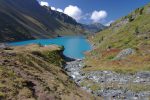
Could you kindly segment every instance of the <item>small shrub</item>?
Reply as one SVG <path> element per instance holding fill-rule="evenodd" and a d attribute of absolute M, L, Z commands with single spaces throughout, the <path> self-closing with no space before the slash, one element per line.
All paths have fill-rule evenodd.
<path fill-rule="evenodd" d="M 112 55 L 108 57 L 106 58 L 110 60 L 114 59 L 115 56 Z"/>
<path fill-rule="evenodd" d="M 129 22 L 132 22 L 134 19 L 131 14 L 129 17 L 128 15 Z"/>
<path fill-rule="evenodd" d="M 144 10 L 144 7 L 139 10 L 139 14 L 142 15 Z"/>
<path fill-rule="evenodd" d="M 138 35 L 139 31 L 139 27 L 137 26 L 135 29 L 135 34 Z"/>
<path fill-rule="evenodd" d="M 141 8 L 137 8 L 135 11 L 136 15 L 137 14 L 139 13 L 139 9 Z"/>
<path fill-rule="evenodd" d="M 0 100 L 4 100 L 5 96 L 5 94 L 1 92 L 0 93 Z"/>
<path fill-rule="evenodd" d="M 62 46 L 61 45 L 60 50 L 64 51 L 66 49 L 64 48 L 66 47 Z"/>
<path fill-rule="evenodd" d="M 41 47 L 43 46 L 39 41 L 38 45 Z"/>
<path fill-rule="evenodd" d="M 90 89 L 94 91 L 96 91 L 101 90 L 101 86 L 97 84 L 93 84 L 95 85 L 90 86 Z"/>

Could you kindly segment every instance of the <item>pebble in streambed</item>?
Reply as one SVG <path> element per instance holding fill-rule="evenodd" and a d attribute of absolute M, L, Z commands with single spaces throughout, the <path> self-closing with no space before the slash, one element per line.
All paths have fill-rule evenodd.
<path fill-rule="evenodd" d="M 64 68 L 69 76 L 72 77 L 73 80 L 78 84 L 79 81 L 84 79 L 85 77 L 81 71 L 81 70 L 84 66 L 81 60 L 76 60 L 78 61 L 67 62 L 67 64 Z"/>
<path fill-rule="evenodd" d="M 77 60 L 75 61 L 67 62 L 66 66 L 64 66 L 64 68 L 69 76 L 74 80 L 77 85 L 78 85 L 83 89 L 94 94 L 95 95 L 103 97 L 106 100 L 112 100 L 112 98 L 116 99 L 131 100 L 149 100 L 150 98 L 150 90 L 146 91 L 134 92 L 136 91 L 127 90 L 129 89 L 125 88 L 132 84 L 140 84 L 150 86 L 150 73 L 149 71 L 145 72 L 139 72 L 134 75 L 128 75 L 120 74 L 110 71 L 96 71 L 86 72 L 86 73 L 82 71 L 82 69 L 84 66 L 84 64 L 82 60 Z M 119 85 L 123 85 L 124 88 L 121 87 L 116 89 L 117 88 L 109 87 L 104 86 L 109 83 L 116 83 Z M 95 85 L 94 84 L 98 84 L 102 85 L 101 89 L 96 90 L 92 90 L 90 87 L 91 85 Z M 92 84 L 90 83 L 85 86 L 81 85 L 81 83 L 85 80 L 92 80 L 93 82 L 93 84 Z"/>

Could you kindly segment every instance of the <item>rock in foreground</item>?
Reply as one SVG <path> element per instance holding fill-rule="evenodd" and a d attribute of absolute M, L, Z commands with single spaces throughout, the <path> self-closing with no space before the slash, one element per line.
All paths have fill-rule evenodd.
<path fill-rule="evenodd" d="M 82 61 L 75 61 L 71 62 L 68 62 L 66 66 L 64 67 L 68 74 L 82 89 L 92 93 L 95 95 L 99 96 L 106 100 L 116 99 L 135 100 L 149 100 L 150 96 L 150 73 L 149 71 L 145 72 L 137 72 L 137 73 L 133 75 L 127 74 L 120 74 L 115 72 L 109 71 L 90 71 L 86 72 L 82 70 L 84 67 L 84 65 Z"/>

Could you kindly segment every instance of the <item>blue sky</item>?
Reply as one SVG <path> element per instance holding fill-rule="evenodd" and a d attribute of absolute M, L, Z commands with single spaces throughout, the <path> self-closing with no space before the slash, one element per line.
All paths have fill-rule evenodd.
<path fill-rule="evenodd" d="M 78 22 L 85 23 L 99 22 L 105 24 L 109 23 L 110 22 L 114 21 L 119 18 L 126 15 L 137 8 L 149 3 L 150 3 L 150 0 L 43 0 L 44 1 L 43 4 L 48 3 L 48 5 L 52 7 L 53 10 L 57 10 L 61 12 L 63 12 L 75 18 Z M 42 0 L 37 0 L 40 2 Z"/>

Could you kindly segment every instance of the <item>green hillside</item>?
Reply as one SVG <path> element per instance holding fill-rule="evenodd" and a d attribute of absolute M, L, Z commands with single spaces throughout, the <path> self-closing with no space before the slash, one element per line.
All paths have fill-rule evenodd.
<path fill-rule="evenodd" d="M 150 72 L 150 4 L 149 4 L 145 6 L 137 9 L 128 15 L 122 18 L 111 24 L 111 26 L 103 31 L 96 34 L 96 36 L 93 36 L 89 38 L 90 42 L 93 44 L 94 48 L 95 49 L 88 53 L 87 54 L 86 61 L 87 65 L 91 66 L 93 67 L 88 67 L 84 69 L 87 70 L 113 70 L 119 72 L 135 72 L 141 70 L 149 70 Z M 129 55 L 123 59 L 116 60 L 115 58 L 121 50 L 128 49 L 129 48 L 135 50 L 135 54 Z"/>

